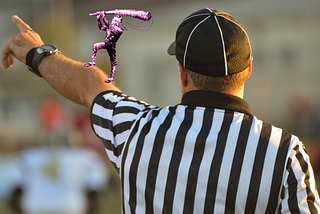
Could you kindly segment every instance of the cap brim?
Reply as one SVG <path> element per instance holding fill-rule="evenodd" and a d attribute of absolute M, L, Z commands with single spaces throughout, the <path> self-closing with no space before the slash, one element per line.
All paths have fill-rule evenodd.
<path fill-rule="evenodd" d="M 175 55 L 176 50 L 175 52 L 176 46 L 176 42 L 174 41 L 169 47 L 167 51 L 168 54 L 171 55 Z"/>

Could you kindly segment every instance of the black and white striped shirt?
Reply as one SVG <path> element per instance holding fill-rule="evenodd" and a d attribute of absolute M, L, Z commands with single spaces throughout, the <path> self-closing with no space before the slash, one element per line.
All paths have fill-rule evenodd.
<path fill-rule="evenodd" d="M 93 103 L 91 111 L 91 122 L 94 131 L 104 144 L 109 158 L 120 174 L 122 190 L 122 212 L 128 214 L 163 213 L 167 214 L 214 213 L 319 213 L 320 205 L 313 172 L 308 155 L 299 139 L 283 130 L 263 122 L 252 115 L 249 107 L 245 101 L 235 96 L 220 93 L 205 91 L 194 91 L 188 92 L 184 95 L 180 104 L 170 107 L 160 108 L 146 104 L 131 97 L 117 92 L 107 91 L 97 96 Z"/>

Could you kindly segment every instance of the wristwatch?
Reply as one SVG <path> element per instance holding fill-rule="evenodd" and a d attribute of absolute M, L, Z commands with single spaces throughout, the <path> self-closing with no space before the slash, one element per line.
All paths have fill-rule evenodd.
<path fill-rule="evenodd" d="M 60 52 L 55 46 L 46 44 L 31 49 L 27 54 L 26 59 L 26 64 L 29 70 L 40 77 L 42 77 L 42 76 L 39 71 L 39 69 L 38 67 L 42 59 L 48 56 L 50 56 L 56 54 L 60 54 Z"/>

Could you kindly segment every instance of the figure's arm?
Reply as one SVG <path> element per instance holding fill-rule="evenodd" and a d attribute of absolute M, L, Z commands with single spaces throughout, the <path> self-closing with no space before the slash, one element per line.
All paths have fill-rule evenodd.
<path fill-rule="evenodd" d="M 97 14 L 97 24 L 100 31 L 101 33 L 102 29 L 102 25 L 100 17 L 100 13 L 98 16 Z"/>
<path fill-rule="evenodd" d="M 78 62 L 63 55 L 53 55 L 44 58 L 39 65 L 40 72 L 43 77 L 54 89 L 68 99 L 84 106 L 89 109 L 93 100 L 101 91 L 110 90 L 121 91 L 111 83 L 107 84 L 103 81 L 108 78 L 103 72 L 103 71 L 94 66 L 88 68 L 84 67 L 82 62 Z M 26 56 L 29 50 L 40 45 L 44 44 L 42 40 L 38 34 L 32 30 L 30 26 L 25 23 L 17 16 L 13 16 L 12 20 L 19 29 L 20 33 L 12 37 L 4 47 L 2 50 L 2 60 L 3 66 L 7 69 L 11 67 L 14 62 L 14 57 L 26 64 Z"/>
<path fill-rule="evenodd" d="M 98 15 L 97 16 L 97 21 L 100 32 L 105 31 L 106 31 L 106 28 L 107 30 L 110 24 L 106 18 L 104 13 L 103 11 Z M 105 24 L 106 25 L 102 25 L 101 20 L 102 17 L 103 19 L 103 20 Z"/>
<path fill-rule="evenodd" d="M 101 18 L 102 18 L 106 26 L 107 29 L 110 25 L 109 21 L 107 20 L 105 12 L 103 11 L 101 14 Z"/>

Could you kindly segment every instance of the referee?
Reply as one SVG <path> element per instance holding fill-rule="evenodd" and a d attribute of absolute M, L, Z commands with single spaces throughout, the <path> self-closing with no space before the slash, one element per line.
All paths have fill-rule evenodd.
<path fill-rule="evenodd" d="M 122 191 L 122 212 L 127 214 L 164 213 L 162 214 L 240 213 L 316 213 L 320 211 L 319 197 L 317 192 L 313 170 L 303 144 L 298 138 L 283 130 L 266 123 L 253 116 L 248 105 L 243 99 L 244 83 L 250 76 L 252 59 L 248 35 L 241 25 L 229 14 L 218 10 L 207 8 L 194 12 L 181 22 L 176 33 L 176 39 L 168 49 L 168 53 L 175 56 L 178 62 L 182 95 L 181 103 L 163 108 L 150 105 L 124 94 L 112 84 L 104 84 L 103 80 L 107 78 L 97 67 L 84 68 L 83 63 L 72 60 L 54 51 L 44 56 L 35 51 L 34 47 L 46 47 L 39 36 L 17 16 L 13 16 L 13 21 L 22 32 L 11 38 L 2 50 L 2 61 L 5 68 L 9 68 L 13 63 L 13 56 L 27 64 L 32 71 L 43 77 L 50 85 L 67 98 L 91 109 L 92 128 L 105 146 L 108 156 L 120 174 Z"/>

